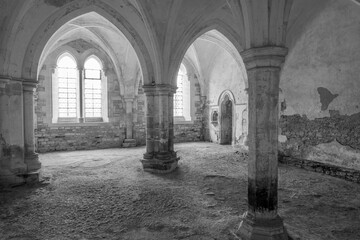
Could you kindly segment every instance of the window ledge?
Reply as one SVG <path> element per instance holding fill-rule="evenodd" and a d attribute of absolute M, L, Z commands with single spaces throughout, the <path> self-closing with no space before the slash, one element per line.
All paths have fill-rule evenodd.
<path fill-rule="evenodd" d="M 178 125 L 185 124 L 194 124 L 194 121 L 190 120 L 191 121 L 187 121 L 183 120 L 185 121 L 174 120 L 174 124 Z"/>

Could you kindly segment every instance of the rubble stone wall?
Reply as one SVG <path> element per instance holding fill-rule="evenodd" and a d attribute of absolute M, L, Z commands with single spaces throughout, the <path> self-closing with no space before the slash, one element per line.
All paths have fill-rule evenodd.
<path fill-rule="evenodd" d="M 350 169 L 354 169 L 360 171 L 360 113 L 349 115 L 341 115 L 334 111 L 330 117 L 318 118 L 310 120 L 305 116 L 296 115 L 286 116 L 281 116 L 280 122 L 281 134 L 286 137 L 285 140 L 280 142 L 280 156 L 290 157 L 295 159 L 308 160 L 345 168 Z"/>

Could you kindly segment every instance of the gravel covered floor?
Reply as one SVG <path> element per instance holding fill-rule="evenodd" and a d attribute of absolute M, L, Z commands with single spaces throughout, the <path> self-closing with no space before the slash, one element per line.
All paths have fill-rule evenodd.
<path fill-rule="evenodd" d="M 218 145 L 210 143 L 183 143 L 174 146 L 181 158 L 178 170 L 171 174 L 159 175 L 143 172 L 139 160 L 145 151 L 144 147 L 129 149 L 115 149 L 49 153 L 39 155 L 43 165 L 43 183 L 30 186 L 21 186 L 9 189 L 0 189 L 0 239 L 65 239 L 97 239 L 162 240 L 181 239 L 188 240 L 237 239 L 235 234 L 243 213 L 246 209 L 247 187 L 247 157 L 230 146 Z M 288 229 L 295 239 L 300 238 L 306 240 L 331 239 L 352 240 L 360 239 L 360 185 L 320 174 L 288 166 L 279 165 L 279 214 L 283 217 Z"/>

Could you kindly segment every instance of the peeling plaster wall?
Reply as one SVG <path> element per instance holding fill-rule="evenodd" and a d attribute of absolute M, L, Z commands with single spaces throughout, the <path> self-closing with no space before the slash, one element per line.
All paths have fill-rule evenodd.
<path fill-rule="evenodd" d="M 290 50 L 282 71 L 280 85 L 281 90 L 280 103 L 282 116 L 280 120 L 281 134 L 281 151 L 283 155 L 296 158 L 315 161 L 347 168 L 360 170 L 360 121 L 360 90 L 360 7 L 349 1 L 329 1 L 328 5 L 316 16 Z"/>
<path fill-rule="evenodd" d="M 353 114 L 360 111 L 360 96 L 359 92 L 360 86 L 360 40 L 360 7 L 349 1 L 332 1 L 313 21 L 304 32 L 292 49 L 289 52 L 281 74 L 280 87 L 283 91 L 286 102 L 287 108 L 284 112 L 285 115 L 304 114 L 310 119 L 329 116 L 329 110 L 339 110 L 341 115 L 348 114 Z M 329 90 L 329 96 L 338 94 L 338 96 L 330 101 L 328 107 L 322 110 L 321 95 L 318 91 L 319 87 Z"/>
<path fill-rule="evenodd" d="M 349 116 L 347 115 L 335 115 L 330 117 L 320 118 L 310 120 L 304 116 L 297 115 L 287 116 L 282 116 L 280 120 L 280 126 L 283 136 L 286 136 L 286 141 L 280 143 L 280 151 L 282 156 L 288 156 L 299 159 L 305 159 L 325 163 L 342 167 L 356 169 L 360 171 L 360 113 Z"/>
<path fill-rule="evenodd" d="M 243 126 L 243 122 L 247 122 L 247 114 L 242 114 L 247 108 L 247 94 L 245 90 L 245 80 L 243 79 L 243 75 L 238 65 L 232 56 L 223 50 L 223 51 L 219 53 L 213 61 L 212 69 L 208 69 L 210 73 L 207 80 L 208 84 L 208 95 L 209 119 L 211 119 L 210 115 L 216 110 L 219 114 L 219 120 L 218 124 L 209 122 L 209 133 L 211 141 L 214 142 L 219 143 L 220 139 L 221 120 L 220 111 L 221 113 L 219 100 L 224 91 L 229 91 L 234 95 L 233 114 L 233 131 L 232 144 L 237 145 L 244 144 L 244 139 L 247 131 Z"/>

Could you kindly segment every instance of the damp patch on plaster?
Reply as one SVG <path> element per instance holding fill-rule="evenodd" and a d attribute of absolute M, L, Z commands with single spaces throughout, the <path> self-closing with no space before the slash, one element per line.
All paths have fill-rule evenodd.
<path fill-rule="evenodd" d="M 333 94 L 326 88 L 322 87 L 318 87 L 317 90 L 320 96 L 321 110 L 323 111 L 327 110 L 327 109 L 329 105 L 339 94 Z"/>

